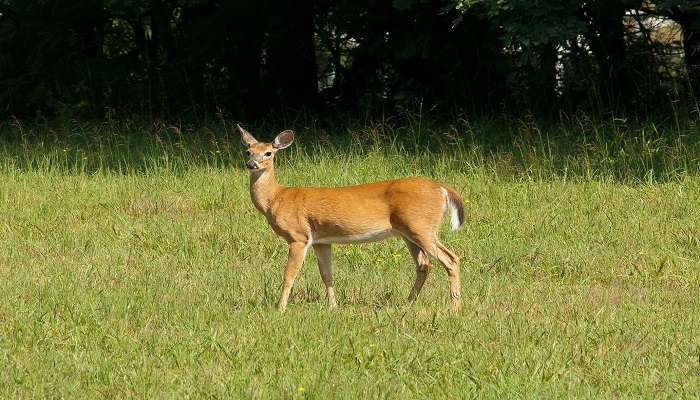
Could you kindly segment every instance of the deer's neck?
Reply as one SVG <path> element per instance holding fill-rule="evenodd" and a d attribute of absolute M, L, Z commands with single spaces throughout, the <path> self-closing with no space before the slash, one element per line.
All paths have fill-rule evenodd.
<path fill-rule="evenodd" d="M 263 171 L 256 171 L 254 170 L 250 172 L 250 190 L 251 198 L 256 208 L 265 214 L 267 214 L 274 199 L 282 189 L 277 180 L 274 173 L 274 169 L 270 169 Z"/>

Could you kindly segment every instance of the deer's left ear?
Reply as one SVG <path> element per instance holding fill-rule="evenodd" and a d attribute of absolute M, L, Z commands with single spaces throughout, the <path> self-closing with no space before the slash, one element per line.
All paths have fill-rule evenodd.
<path fill-rule="evenodd" d="M 294 139 L 294 132 L 290 130 L 286 130 L 277 135 L 273 142 L 273 147 L 277 149 L 282 149 L 290 146 Z"/>

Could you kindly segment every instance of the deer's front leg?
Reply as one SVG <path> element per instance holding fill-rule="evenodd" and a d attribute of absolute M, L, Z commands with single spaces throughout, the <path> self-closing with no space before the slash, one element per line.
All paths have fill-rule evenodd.
<path fill-rule="evenodd" d="M 303 262 L 308 248 L 305 243 L 297 242 L 293 242 L 289 244 L 288 261 L 284 272 L 282 292 L 278 304 L 278 309 L 280 312 L 284 312 L 286 308 L 291 289 Z"/>

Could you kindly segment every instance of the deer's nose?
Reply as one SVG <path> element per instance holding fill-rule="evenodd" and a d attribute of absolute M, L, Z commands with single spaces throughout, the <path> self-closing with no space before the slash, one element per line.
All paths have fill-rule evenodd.
<path fill-rule="evenodd" d="M 257 169 L 258 167 L 254 161 L 253 160 L 249 160 L 246 164 L 247 168 L 250 169 Z"/>

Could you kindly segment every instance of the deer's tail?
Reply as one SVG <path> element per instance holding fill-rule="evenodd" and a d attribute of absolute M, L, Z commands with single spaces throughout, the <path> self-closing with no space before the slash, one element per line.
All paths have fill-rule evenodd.
<path fill-rule="evenodd" d="M 444 186 L 442 187 L 445 199 L 446 204 L 446 208 L 450 211 L 450 217 L 451 227 L 453 231 L 459 229 L 464 223 L 464 203 L 460 195 L 454 190 L 448 187 Z"/>

